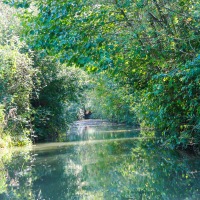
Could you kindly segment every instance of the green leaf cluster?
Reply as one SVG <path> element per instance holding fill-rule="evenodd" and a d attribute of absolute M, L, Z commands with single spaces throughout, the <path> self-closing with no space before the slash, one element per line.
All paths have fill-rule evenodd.
<path fill-rule="evenodd" d="M 78 117 L 73 113 L 71 113 L 70 108 L 73 104 L 76 109 L 79 105 L 81 100 L 84 96 L 84 92 L 88 85 L 89 84 L 88 77 L 81 69 L 73 67 L 69 67 L 65 64 L 61 64 L 54 56 L 47 56 L 47 50 L 42 50 L 30 49 L 23 39 L 20 39 L 22 28 L 22 24 L 18 16 L 27 11 L 28 10 L 24 9 L 11 7 L 0 2 L 0 146 L 2 147 L 6 146 L 8 138 L 15 145 L 20 146 L 28 144 L 32 141 L 57 138 L 60 134 L 65 132 L 69 124 Z"/>
<path fill-rule="evenodd" d="M 107 116 L 120 116 L 125 114 L 126 106 L 131 108 L 136 115 L 139 122 L 156 129 L 164 138 L 167 134 L 168 141 L 177 145 L 187 145 L 199 143 L 199 94 L 198 90 L 199 84 L 198 64 L 194 66 L 192 63 L 197 63 L 200 46 L 199 38 L 200 14 L 199 12 L 200 4 L 198 0 L 188 1 L 153 0 L 123 1 L 118 0 L 110 1 L 104 0 L 96 2 L 91 0 L 83 1 L 60 0 L 56 1 L 50 0 L 41 1 L 39 0 L 32 3 L 35 10 L 30 11 L 26 11 L 22 17 L 23 31 L 23 35 L 30 46 L 37 51 L 41 51 L 45 50 L 48 55 L 53 55 L 56 59 L 69 65 L 75 65 L 81 67 L 89 72 L 104 74 L 108 77 L 105 83 L 109 85 L 110 79 L 113 85 L 117 84 L 117 88 L 114 93 L 108 85 L 110 94 L 106 95 L 106 89 L 102 86 L 100 92 L 105 94 L 102 103 L 105 102 L 106 106 L 101 105 Z M 122 106 L 122 114 L 117 107 L 120 103 Z M 113 115 L 109 108 L 112 103 Z M 130 121 L 134 121 L 134 117 L 130 117 Z M 123 99 L 125 95 L 129 101 Z"/>

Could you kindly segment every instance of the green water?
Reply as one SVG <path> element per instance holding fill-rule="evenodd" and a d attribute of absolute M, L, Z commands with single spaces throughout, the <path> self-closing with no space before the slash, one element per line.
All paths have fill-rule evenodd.
<path fill-rule="evenodd" d="M 20 151 L 16 152 L 9 158 L 5 156 L 1 158 L 0 169 L 0 199 L 5 200 L 23 199 L 68 200 L 84 199 L 89 200 L 116 200 L 136 199 L 169 200 L 196 200 L 200 199 L 200 157 L 190 156 L 175 151 L 165 150 L 157 145 L 154 139 L 142 138 L 138 138 L 139 131 L 121 125 L 117 126 L 106 122 L 88 120 L 75 124 L 67 135 L 66 142 L 37 144 L 31 151 Z"/>

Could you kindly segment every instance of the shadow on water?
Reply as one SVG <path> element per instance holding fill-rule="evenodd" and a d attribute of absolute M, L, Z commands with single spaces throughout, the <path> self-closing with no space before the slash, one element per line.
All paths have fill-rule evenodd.
<path fill-rule="evenodd" d="M 68 142 L 56 143 L 49 143 L 36 145 L 32 150 L 16 152 L 9 156 L 6 154 L 1 157 L 0 168 L 0 199 L 51 199 L 68 200 L 89 199 L 93 200 L 132 199 L 147 199 L 180 200 L 185 199 L 192 200 L 200 199 L 200 162 L 199 157 L 191 157 L 179 153 L 175 151 L 165 150 L 159 147 L 154 139 L 142 138 L 138 139 L 138 131 L 133 131 L 129 128 L 122 125 L 116 126 L 107 122 L 96 122 L 87 124 L 85 120 L 84 123 L 77 122 L 68 134 Z M 81 132 L 81 125 L 91 127 L 92 131 L 87 129 Z M 81 134 L 88 135 L 83 137 Z"/>

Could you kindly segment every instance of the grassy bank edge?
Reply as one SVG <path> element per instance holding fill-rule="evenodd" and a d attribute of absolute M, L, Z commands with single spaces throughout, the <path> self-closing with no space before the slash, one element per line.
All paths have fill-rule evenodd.
<path fill-rule="evenodd" d="M 32 146 L 32 142 L 31 141 L 28 137 L 23 135 L 21 136 L 16 136 L 14 137 L 7 134 L 6 134 L 2 136 L 0 136 L 0 150 L 5 149 L 10 149 L 16 147 L 28 147 Z"/>

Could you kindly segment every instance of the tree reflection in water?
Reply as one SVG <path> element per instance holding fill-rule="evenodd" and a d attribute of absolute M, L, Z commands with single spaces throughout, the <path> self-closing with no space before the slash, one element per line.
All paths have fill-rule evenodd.
<path fill-rule="evenodd" d="M 41 145 L 41 148 L 30 151 L 14 153 L 10 159 L 5 159 L 1 158 L 0 185 L 0 199 L 68 199 L 107 199 L 162 199 L 166 200 L 195 199 L 200 199 L 199 183 L 200 179 L 200 163 L 199 158 L 179 154 L 178 152 L 161 149 L 153 141 L 130 139 L 120 141 L 106 140 L 104 142 L 86 141 L 82 143 L 73 145 L 65 145 L 59 148 L 59 143 L 55 143 L 49 146 Z"/>

